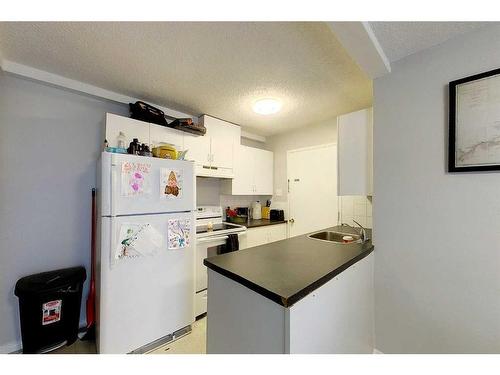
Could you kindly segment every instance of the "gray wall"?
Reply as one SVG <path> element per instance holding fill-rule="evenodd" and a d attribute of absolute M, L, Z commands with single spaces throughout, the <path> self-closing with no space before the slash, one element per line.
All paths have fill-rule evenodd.
<path fill-rule="evenodd" d="M 98 99 L 0 73 L 0 163 L 1 167 L 0 202 L 0 239 L 1 243 L 0 260 L 0 353 L 18 349 L 20 342 L 20 332 L 17 299 L 13 293 L 15 282 L 21 277 L 29 274 L 71 266 L 84 265 L 89 269 L 91 210 L 91 188 L 95 186 L 96 162 L 102 141 L 105 112 L 127 115 L 127 106 Z M 85 301 L 88 282 L 86 282 L 84 293 Z"/>
<path fill-rule="evenodd" d="M 376 313 L 376 348 L 387 353 L 500 353 L 500 173 L 476 173 L 450 174 L 446 172 L 448 103 L 447 84 L 453 80 L 500 67 L 500 27 L 493 26 L 452 40 L 428 50 L 411 56 L 393 65 L 392 73 L 375 81 L 374 90 L 374 213 Z"/>

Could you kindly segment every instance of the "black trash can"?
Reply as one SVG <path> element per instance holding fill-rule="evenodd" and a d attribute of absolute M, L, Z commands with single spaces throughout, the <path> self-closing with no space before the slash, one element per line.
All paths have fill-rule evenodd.
<path fill-rule="evenodd" d="M 14 294 L 19 297 L 20 317 L 23 353 L 44 353 L 66 344 L 69 345 L 76 341 L 79 328 L 79 321 L 83 283 L 86 278 L 85 267 L 74 267 L 31 275 L 21 278 L 16 284 Z"/>

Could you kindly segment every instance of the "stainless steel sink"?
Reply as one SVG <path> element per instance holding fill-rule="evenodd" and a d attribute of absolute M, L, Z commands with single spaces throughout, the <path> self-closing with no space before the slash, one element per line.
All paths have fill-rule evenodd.
<path fill-rule="evenodd" d="M 360 235 L 350 233 L 331 231 L 323 231 L 315 233 L 308 236 L 309 238 L 319 240 L 333 242 L 341 244 L 356 243 L 362 243 Z M 351 236 L 354 240 L 349 242 L 344 242 L 343 237 L 346 236 Z"/>

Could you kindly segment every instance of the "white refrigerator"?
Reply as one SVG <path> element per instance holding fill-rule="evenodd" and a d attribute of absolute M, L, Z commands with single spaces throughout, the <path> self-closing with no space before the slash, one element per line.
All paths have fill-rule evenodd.
<path fill-rule="evenodd" d="M 96 264 L 96 334 L 98 353 L 128 353 L 139 350 L 188 326 L 194 322 L 194 253 L 196 248 L 195 211 L 195 187 L 194 166 L 192 162 L 102 152 L 98 167 L 98 198 L 99 216 Z"/>

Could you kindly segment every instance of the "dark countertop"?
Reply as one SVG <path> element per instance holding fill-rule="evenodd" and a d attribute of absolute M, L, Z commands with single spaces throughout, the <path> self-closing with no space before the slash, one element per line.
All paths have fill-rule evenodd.
<path fill-rule="evenodd" d="M 245 224 L 241 224 L 244 225 L 248 228 L 253 228 L 258 227 L 271 225 L 282 224 L 288 222 L 285 220 L 272 220 L 272 221 L 268 219 L 251 219 Z"/>
<path fill-rule="evenodd" d="M 205 259 L 204 264 L 209 268 L 237 282 L 285 307 L 289 307 L 336 276 L 346 269 L 371 253 L 374 248 L 370 240 L 362 244 L 337 244 L 308 238 L 306 234 L 288 239 Z M 339 227 L 326 229 L 354 233 L 351 228 Z M 367 229 L 367 234 L 371 238 L 371 231 Z"/>

